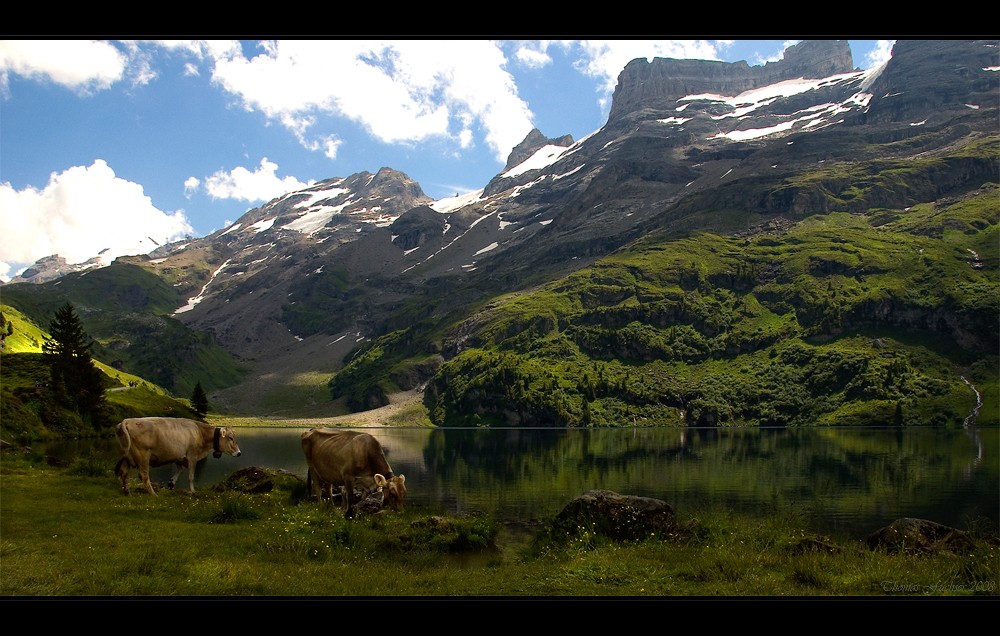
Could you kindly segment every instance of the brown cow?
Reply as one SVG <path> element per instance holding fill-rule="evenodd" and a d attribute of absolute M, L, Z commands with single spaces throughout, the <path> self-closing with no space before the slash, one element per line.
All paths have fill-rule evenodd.
<path fill-rule="evenodd" d="M 315 495 L 318 501 L 322 501 L 324 492 L 331 493 L 333 487 L 341 488 L 341 506 L 346 518 L 354 515 L 354 502 L 352 498 L 355 484 L 362 490 L 361 501 L 374 489 L 382 490 L 383 504 L 387 503 L 393 509 L 401 508 L 406 495 L 405 478 L 402 474 L 395 476 L 378 441 L 368 433 L 347 430 L 324 428 L 313 428 L 302 433 L 302 445 L 308 466 L 307 482 L 310 493 Z"/>
<path fill-rule="evenodd" d="M 125 418 L 116 428 L 116 435 L 122 454 L 116 466 L 116 474 L 121 478 L 124 495 L 130 494 L 128 483 L 129 468 L 136 467 L 142 482 L 151 495 L 156 494 L 149 480 L 149 468 L 172 463 L 176 464 L 177 468 L 168 486 L 172 490 L 183 467 L 188 467 L 189 493 L 194 493 L 195 466 L 211 452 L 218 459 L 225 453 L 238 458 L 241 454 L 233 429 L 226 427 L 215 427 L 209 424 L 185 418 L 157 417 Z"/>

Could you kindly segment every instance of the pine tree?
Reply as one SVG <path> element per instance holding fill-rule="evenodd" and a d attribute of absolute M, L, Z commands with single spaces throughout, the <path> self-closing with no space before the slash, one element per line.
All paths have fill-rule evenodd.
<path fill-rule="evenodd" d="M 46 355 L 51 377 L 51 390 L 60 402 L 79 413 L 83 419 L 96 428 L 103 426 L 107 421 L 108 406 L 105 400 L 103 374 L 94 364 L 91 355 L 93 342 L 85 332 L 72 304 L 67 303 L 57 310 L 49 326 L 49 335 L 43 344 L 43 351 Z"/>
<path fill-rule="evenodd" d="M 198 415 L 200 417 L 204 418 L 209 408 L 207 396 L 199 381 L 195 386 L 190 400 L 192 408 Z"/>

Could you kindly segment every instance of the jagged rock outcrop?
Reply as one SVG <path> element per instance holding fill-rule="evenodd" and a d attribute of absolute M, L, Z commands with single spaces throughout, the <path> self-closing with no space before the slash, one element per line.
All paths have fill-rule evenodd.
<path fill-rule="evenodd" d="M 507 162 L 504 168 L 500 173 L 505 172 L 518 165 L 530 157 L 539 149 L 546 145 L 553 145 L 566 147 L 570 146 L 573 142 L 572 136 L 567 134 L 557 138 L 547 138 L 536 128 L 529 132 L 522 142 L 515 146 L 509 155 Z"/>
<path fill-rule="evenodd" d="M 526 184 L 532 181 L 543 167 L 515 171 L 517 174 L 509 174 L 512 169 L 521 165 L 547 146 L 568 147 L 574 143 L 571 135 L 566 135 L 556 138 L 547 138 L 536 128 L 531 131 L 520 144 L 515 147 L 510 154 L 503 170 L 487 184 L 484 190 L 484 196 L 492 196 L 517 186 Z"/>
<path fill-rule="evenodd" d="M 629 62 L 619 76 L 609 117 L 609 123 L 629 113 L 651 106 L 661 108 L 683 96 L 703 94 L 734 96 L 754 88 L 796 78 L 821 78 L 854 71 L 852 54 L 846 40 L 820 40 L 803 42 L 785 50 L 783 60 L 751 67 L 744 61 L 733 63 L 700 60 L 655 58 L 651 62 L 642 57 Z"/>
<path fill-rule="evenodd" d="M 90 259 L 83 263 L 71 264 L 67 263 L 66 259 L 55 253 L 37 260 L 34 264 L 12 280 L 11 282 L 21 282 L 42 283 L 57 279 L 69 273 L 82 271 L 104 265 L 99 256 Z"/>
<path fill-rule="evenodd" d="M 447 220 L 445 216 L 426 206 L 420 206 L 410 210 L 397 218 L 390 227 L 393 236 L 392 243 L 404 250 L 409 250 L 419 247 L 432 238 L 440 237 L 444 232 Z"/>

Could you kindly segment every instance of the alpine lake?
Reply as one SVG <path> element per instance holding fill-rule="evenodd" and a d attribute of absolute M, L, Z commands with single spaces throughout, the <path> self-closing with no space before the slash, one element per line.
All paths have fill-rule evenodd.
<path fill-rule="evenodd" d="M 902 517 L 921 518 L 964 530 L 972 526 L 996 528 L 1000 519 L 1000 428 L 963 427 L 623 428 L 600 429 L 379 427 L 361 429 L 378 438 L 395 473 L 406 475 L 407 505 L 438 514 L 489 513 L 502 522 L 530 527 L 555 516 L 568 502 L 590 489 L 599 489 L 664 500 L 680 515 L 708 509 L 727 509 L 748 515 L 797 514 L 812 531 L 843 540 L 858 540 Z M 308 427 L 241 426 L 234 429 L 243 454 L 239 457 L 206 458 L 197 466 L 195 489 L 210 488 L 242 468 L 255 467 L 285 471 L 306 479 L 307 469 L 299 438 Z M 119 455 L 114 438 L 50 442 L 41 450 L 64 461 L 84 452 L 106 457 L 109 467 L 108 488 L 121 489 L 111 470 Z M 174 469 L 168 465 L 152 470 L 152 482 L 166 483 Z M 186 495 L 187 470 L 178 477 L 177 496 Z"/>

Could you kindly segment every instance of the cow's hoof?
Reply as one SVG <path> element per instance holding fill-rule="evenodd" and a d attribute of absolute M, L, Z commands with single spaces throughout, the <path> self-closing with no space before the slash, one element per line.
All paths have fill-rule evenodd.
<path fill-rule="evenodd" d="M 173 490 L 175 486 L 175 484 L 172 480 L 171 482 L 168 482 L 167 486 L 168 490 Z"/>

